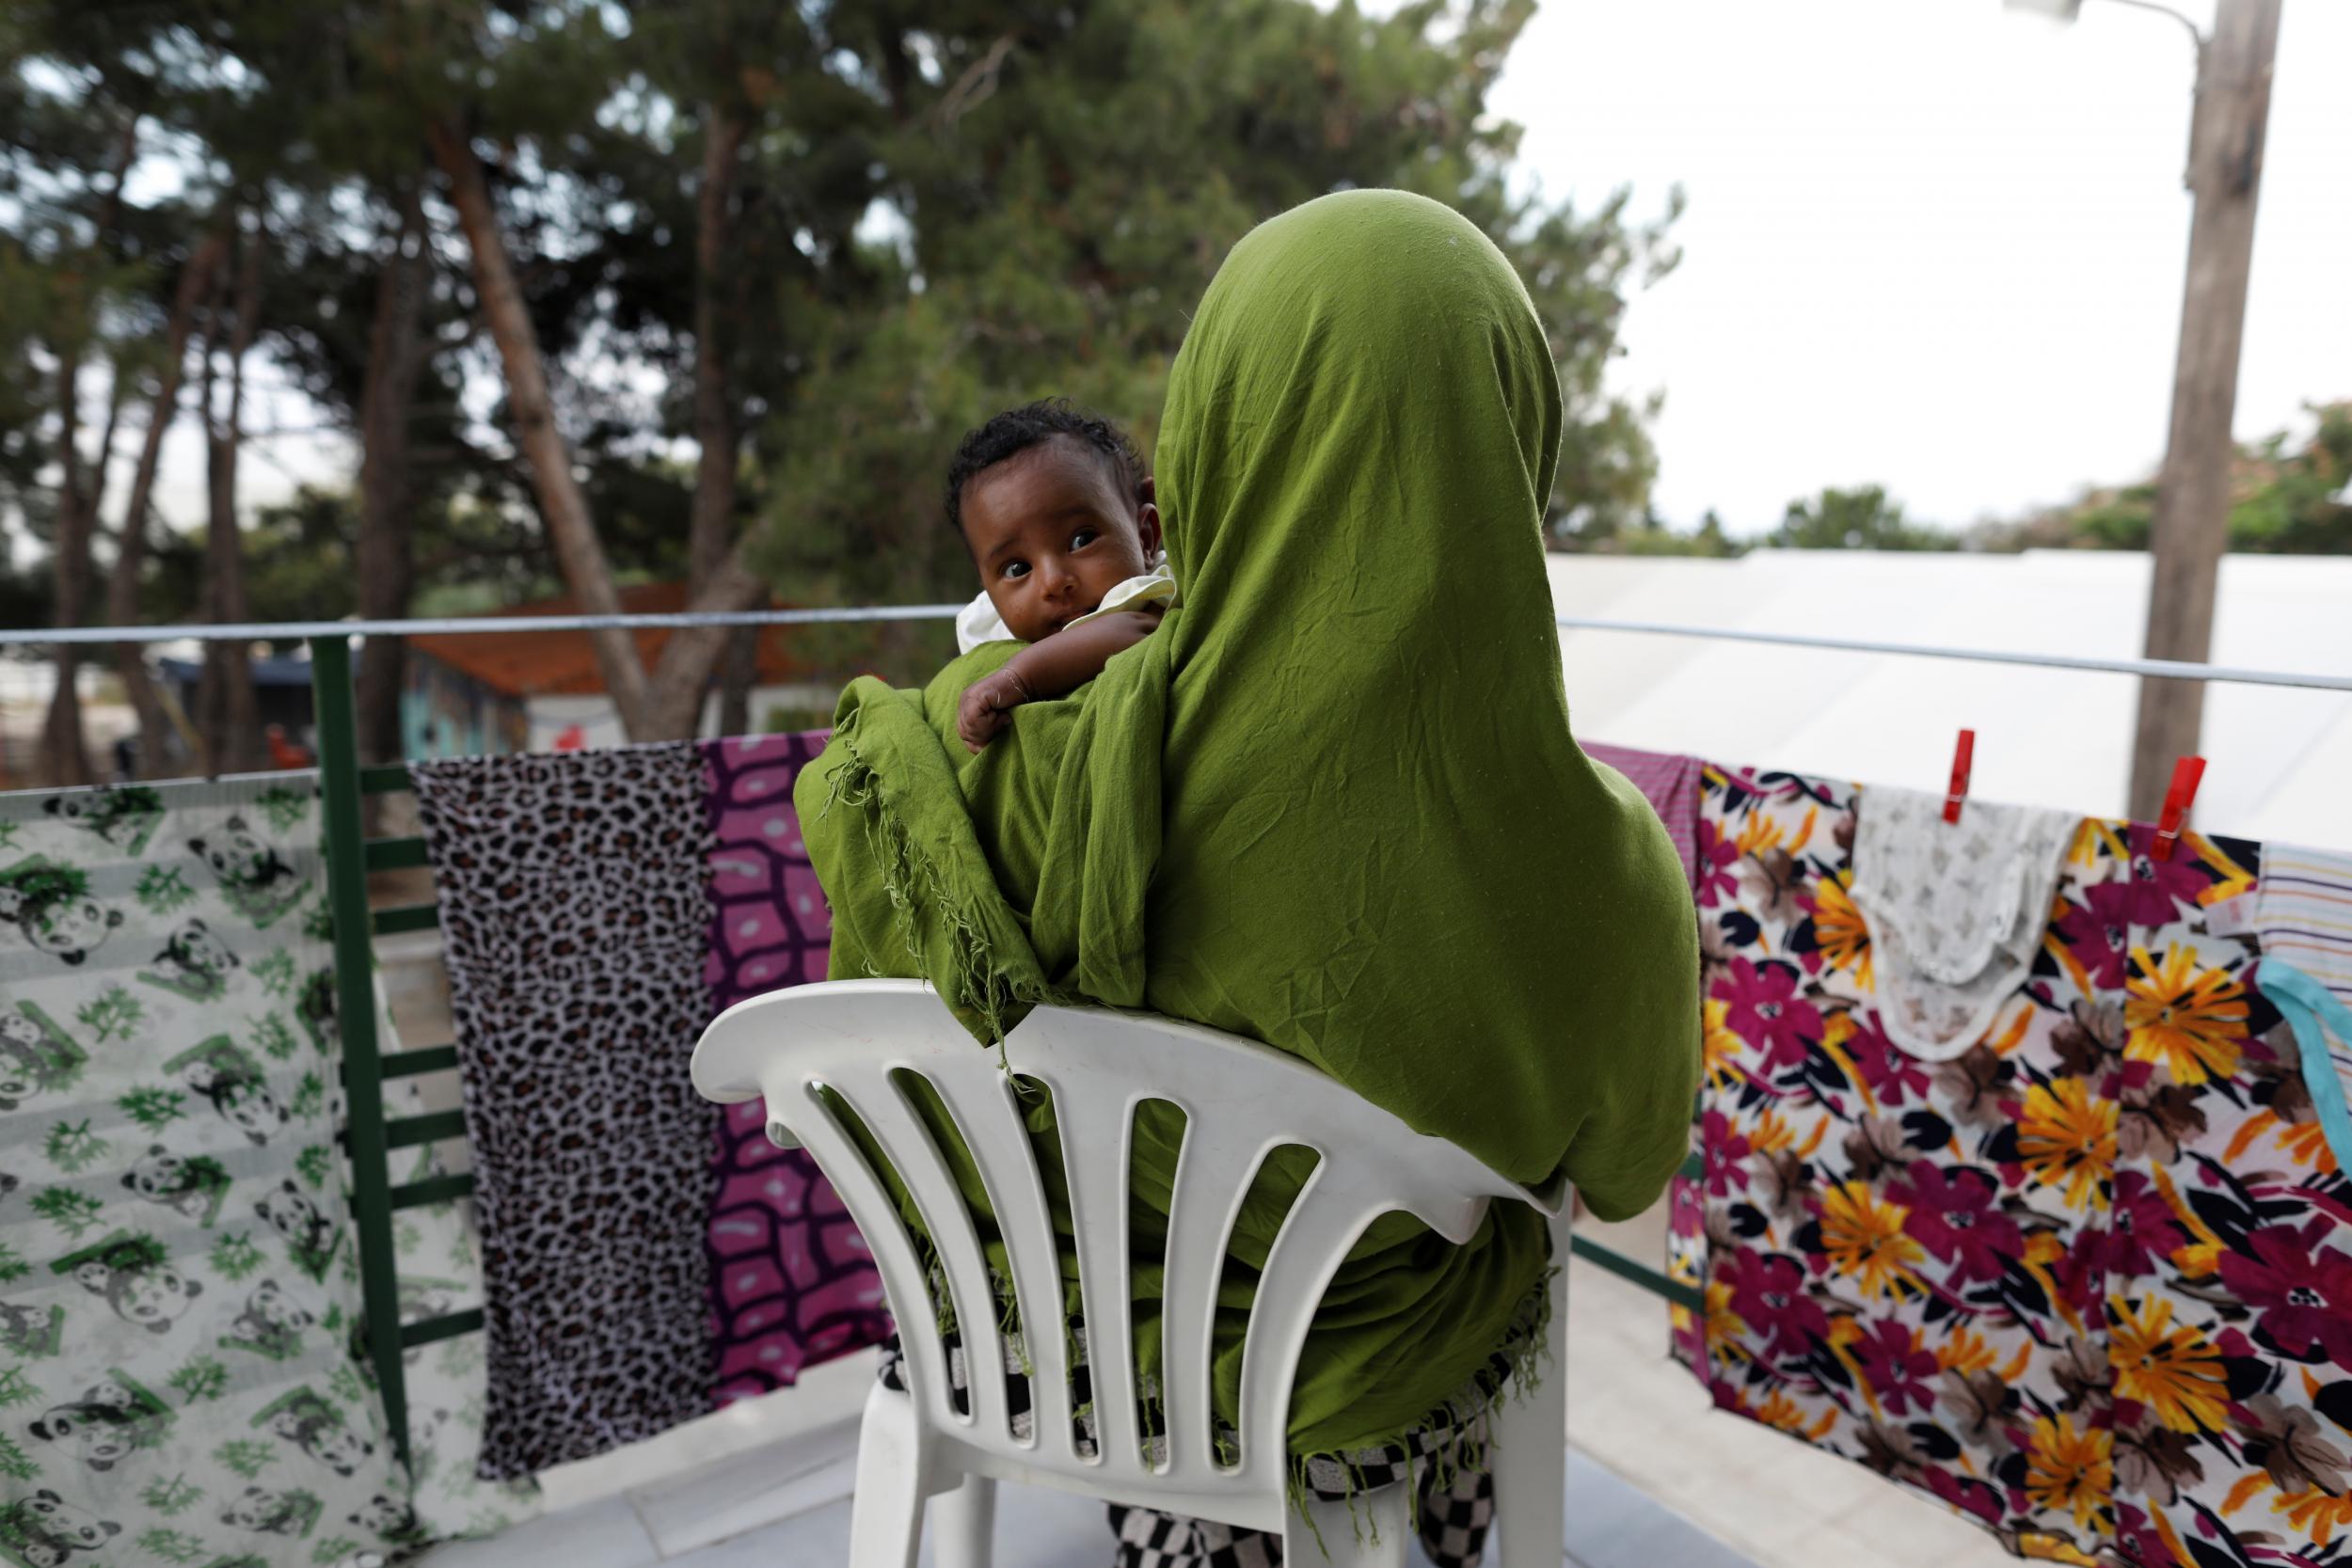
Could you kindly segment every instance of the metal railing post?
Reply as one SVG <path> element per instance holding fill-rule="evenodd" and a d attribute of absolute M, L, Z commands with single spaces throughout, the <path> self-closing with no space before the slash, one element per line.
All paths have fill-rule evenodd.
<path fill-rule="evenodd" d="M 338 635 L 310 639 L 336 977 L 338 1030 L 342 1051 L 353 1205 L 367 1343 L 395 1450 L 405 1465 L 409 1460 L 402 1337 L 380 1050 L 376 1033 L 371 919 L 368 899 L 360 776 L 349 638 Z"/>

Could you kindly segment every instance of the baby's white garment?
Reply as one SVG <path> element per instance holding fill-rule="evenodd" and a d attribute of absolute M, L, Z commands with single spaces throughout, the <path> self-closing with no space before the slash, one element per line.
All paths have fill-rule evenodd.
<path fill-rule="evenodd" d="M 1121 581 L 1107 592 L 1097 609 L 1070 622 L 1073 627 L 1112 613 L 1155 604 L 1169 606 L 1176 601 L 1176 584 L 1164 562 L 1146 574 Z M 956 621 L 959 654 L 967 654 L 985 643 L 1014 639 L 985 592 L 959 611 Z"/>
<path fill-rule="evenodd" d="M 1958 825 L 1943 821 L 1944 796 L 1872 784 L 1861 792 L 1852 847 L 1851 897 L 1869 924 L 1881 1024 L 1891 1040 L 1918 1058 L 1938 1061 L 1959 1056 L 1980 1038 L 2030 971 L 2049 919 L 2055 884 L 2082 818 L 2074 813 L 1967 800 Z"/>

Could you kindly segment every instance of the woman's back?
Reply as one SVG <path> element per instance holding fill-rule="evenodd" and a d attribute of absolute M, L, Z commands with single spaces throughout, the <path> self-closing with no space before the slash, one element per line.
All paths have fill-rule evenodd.
<path fill-rule="evenodd" d="M 1682 1157 L 1698 1059 L 1696 927 L 1679 863 L 1657 818 L 1619 776 L 1586 760 L 1570 736 L 1539 532 L 1559 436 L 1559 390 L 1541 326 L 1508 264 L 1474 228 L 1438 204 L 1392 193 L 1352 193 L 1295 209 L 1237 245 L 1202 303 L 1172 375 L 1156 467 L 1181 607 L 1078 694 L 1017 709 L 1013 728 L 977 757 L 949 759 L 956 696 L 1003 653 L 969 655 L 918 697 L 864 683 L 844 699 L 841 736 L 801 785 L 809 843 L 837 911 L 835 974 L 921 972 L 984 1034 L 1023 1003 L 1073 995 L 1187 1018 L 1293 1051 L 1418 1129 L 1456 1142 L 1514 1180 L 1540 1182 L 1564 1164 L 1594 1211 L 1609 1217 L 1645 1206 Z M 1332 1287 L 1302 1366 L 1293 1435 L 1314 1449 L 1391 1435 L 1446 1395 L 1492 1347 L 1546 1266 L 1541 1221 L 1507 1205 L 1470 1245 L 1453 1249 L 1406 1224 L 1380 1226 Z M 1246 1216 L 1234 1253 L 1248 1262 L 1263 1212 Z M 1173 1130 L 1160 1129 L 1145 1153 L 1166 1159 Z"/>

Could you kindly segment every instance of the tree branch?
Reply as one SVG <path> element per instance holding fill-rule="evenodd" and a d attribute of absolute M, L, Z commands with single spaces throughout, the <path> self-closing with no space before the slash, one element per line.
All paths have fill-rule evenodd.
<path fill-rule="evenodd" d="M 721 326 L 721 294 L 732 228 L 732 196 L 746 127 L 742 115 L 715 103 L 706 108 L 698 219 L 693 330 L 695 342 L 694 426 L 699 451 L 690 534 L 690 591 L 697 593 L 723 564 L 733 523 L 738 457 L 724 334 Z"/>
<path fill-rule="evenodd" d="M 534 488 L 560 570 L 581 611 L 600 616 L 622 612 L 610 564 L 573 469 L 570 451 L 555 422 L 541 346 L 522 298 L 480 161 L 462 130 L 437 120 L 426 129 L 434 157 L 445 179 L 469 245 L 481 313 L 501 356 L 518 445 L 529 463 Z M 626 631 L 607 628 L 590 633 L 599 667 L 627 735 L 646 739 L 648 681 L 633 640 Z"/>
<path fill-rule="evenodd" d="M 151 504 L 165 434 L 177 419 L 187 348 L 195 315 L 227 250 L 226 237 L 216 230 L 202 237 L 183 265 L 167 327 L 167 349 L 118 536 L 117 555 L 108 585 L 107 612 L 110 623 L 118 626 L 135 624 L 138 610 L 138 591 L 146 562 Z M 143 647 L 118 642 L 113 655 L 138 724 L 140 773 L 147 777 L 160 776 L 164 758 L 165 709 L 146 665 Z"/>

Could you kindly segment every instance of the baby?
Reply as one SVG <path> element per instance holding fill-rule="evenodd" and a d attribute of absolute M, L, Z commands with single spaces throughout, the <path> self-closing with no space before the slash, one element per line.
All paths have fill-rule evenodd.
<path fill-rule="evenodd" d="M 1107 659 L 1152 633 L 1174 596 L 1174 584 L 1161 560 L 1160 522 L 1152 481 L 1129 439 L 1118 428 L 1055 399 L 1002 413 L 965 436 L 950 466 L 946 507 L 979 570 L 984 592 L 957 617 L 960 652 L 1007 639 L 1029 643 L 998 671 L 968 687 L 957 716 L 960 736 L 976 754 L 1012 722 L 1012 710 L 1023 703 L 1064 696 L 1100 674 Z"/>

